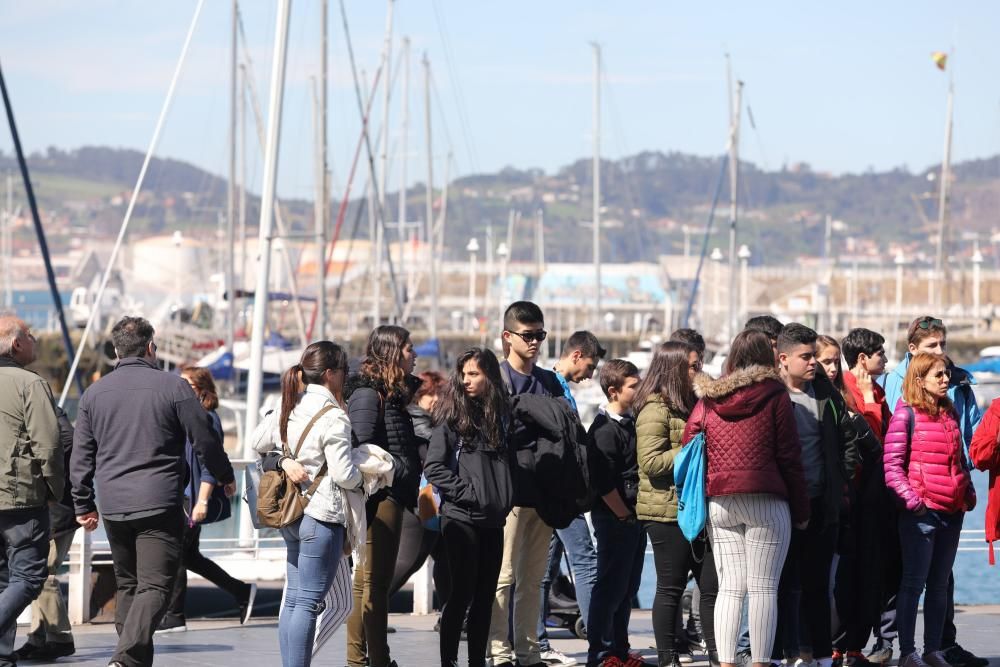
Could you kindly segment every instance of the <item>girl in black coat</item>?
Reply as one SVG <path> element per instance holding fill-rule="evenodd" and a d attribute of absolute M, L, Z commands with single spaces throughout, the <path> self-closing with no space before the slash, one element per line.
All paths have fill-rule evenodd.
<path fill-rule="evenodd" d="M 440 653 L 443 666 L 457 667 L 458 646 L 464 621 L 468 615 L 467 633 L 469 665 L 479 667 L 485 662 L 492 608 L 503 555 L 503 528 L 506 517 L 513 505 L 512 452 L 507 442 L 508 409 L 498 361 L 490 351 L 474 347 L 459 357 L 447 390 L 435 409 L 435 426 L 425 464 L 424 474 L 441 496 L 441 531 L 448 557 L 452 589 L 442 613 L 440 629 Z"/>
<path fill-rule="evenodd" d="M 366 444 L 377 445 L 392 455 L 394 462 L 394 479 L 392 485 L 370 497 L 366 505 L 368 524 L 366 540 L 366 558 L 364 567 L 356 569 L 353 590 L 353 611 L 347 622 L 347 659 L 349 667 L 389 667 L 393 665 L 387 641 L 388 603 L 399 548 L 404 510 L 416 508 L 421 468 L 419 446 L 422 441 L 415 436 L 411 417 L 407 408 L 420 381 L 412 375 L 416 355 L 408 331 L 402 327 L 385 325 L 375 328 L 369 337 L 360 371 L 347 379 L 344 392 L 352 431 L 352 443 L 355 447 Z"/>

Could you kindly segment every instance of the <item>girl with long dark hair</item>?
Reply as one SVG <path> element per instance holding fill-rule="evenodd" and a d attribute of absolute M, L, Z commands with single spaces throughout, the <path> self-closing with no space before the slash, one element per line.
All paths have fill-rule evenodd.
<path fill-rule="evenodd" d="M 305 349 L 299 362 L 284 372 L 281 382 L 281 405 L 278 422 L 279 438 L 295 456 L 281 456 L 277 463 L 304 492 L 316 485 L 301 519 L 281 530 L 287 548 L 285 601 L 279 620 L 279 641 L 283 667 L 307 667 L 311 662 L 316 620 L 323 606 L 323 600 L 334 579 L 343 551 L 347 514 L 342 489 L 356 489 L 362 481 L 362 474 L 351 460 L 351 426 L 343 406 L 343 390 L 347 367 L 347 355 L 341 347 L 329 341 L 320 341 L 311 344 Z M 258 453 L 267 454 L 273 446 L 267 442 Z"/>
<path fill-rule="evenodd" d="M 394 462 L 393 484 L 371 496 L 366 504 L 367 526 L 365 564 L 356 569 L 353 590 L 353 611 L 347 622 L 347 660 L 351 667 L 389 667 L 395 664 L 391 659 L 387 641 L 388 603 L 399 548 L 404 511 L 416 509 L 421 470 L 419 439 L 415 436 L 412 418 L 407 409 L 420 382 L 412 373 L 416 357 L 408 330 L 398 326 L 384 325 L 371 331 L 359 372 L 349 377 L 345 387 L 348 414 L 352 429 L 352 443 L 355 447 L 365 444 L 377 445 L 392 455 Z"/>
<path fill-rule="evenodd" d="M 468 665 L 478 667 L 485 663 L 492 609 L 503 553 L 503 526 L 514 501 L 511 472 L 512 451 L 507 442 L 508 406 L 498 361 L 491 351 L 473 347 L 458 358 L 446 391 L 434 409 L 435 426 L 425 465 L 425 476 L 441 495 L 442 536 L 450 565 L 451 591 L 442 613 L 440 628 L 440 651 L 442 666 L 457 667 L 458 649 L 463 623 L 468 615 Z"/>
<path fill-rule="evenodd" d="M 693 571 L 701 593 L 701 616 L 704 636 L 712 665 L 719 663 L 715 645 L 714 612 L 718 583 L 713 554 L 705 533 L 693 543 L 688 542 L 677 524 L 678 505 L 673 471 L 674 459 L 685 443 L 683 436 L 686 423 L 697 400 L 692 383 L 692 376 L 698 369 L 699 355 L 694 348 L 682 342 L 666 342 L 657 348 L 645 377 L 639 385 L 634 405 L 638 407 L 636 426 L 638 459 L 640 478 L 636 509 L 638 518 L 644 522 L 653 550 L 657 579 L 653 608 L 653 623 L 660 667 L 679 665 L 676 631 L 677 615 L 681 613 L 681 599 L 687 584 L 688 573 Z"/>

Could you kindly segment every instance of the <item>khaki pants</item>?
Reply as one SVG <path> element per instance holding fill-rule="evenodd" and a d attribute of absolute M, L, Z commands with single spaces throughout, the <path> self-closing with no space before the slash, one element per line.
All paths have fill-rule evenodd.
<path fill-rule="evenodd" d="M 404 508 L 394 499 L 385 496 L 380 499 L 368 501 L 375 506 L 367 508 L 370 519 L 367 526 L 366 557 L 364 568 L 356 568 L 353 586 L 353 610 L 347 621 L 347 663 L 352 667 L 388 667 L 391 661 L 387 637 L 389 593 L 393 578 L 400 540 Z"/>
<path fill-rule="evenodd" d="M 540 611 L 540 585 L 546 568 L 548 551 L 553 529 L 542 521 L 534 509 L 515 507 L 507 517 L 504 532 L 503 557 L 492 614 L 488 663 L 494 666 L 517 660 L 521 665 L 541 663 L 537 633 L 537 628 Z M 511 602 L 513 602 L 513 645 L 508 636 L 508 624 Z"/>
<path fill-rule="evenodd" d="M 49 553 L 47 561 L 48 576 L 40 594 L 31 604 L 31 626 L 27 639 L 29 643 L 35 646 L 56 643 L 73 643 L 73 638 L 66 603 L 62 595 L 56 575 L 59 568 L 67 556 L 75 534 L 71 531 L 49 540 Z"/>

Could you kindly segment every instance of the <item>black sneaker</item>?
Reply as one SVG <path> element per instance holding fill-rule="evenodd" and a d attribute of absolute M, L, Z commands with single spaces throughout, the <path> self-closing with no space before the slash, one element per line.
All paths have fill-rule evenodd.
<path fill-rule="evenodd" d="M 879 663 L 872 662 L 863 656 L 853 655 L 849 655 L 844 658 L 844 664 L 848 667 L 882 667 Z"/>
<path fill-rule="evenodd" d="M 28 642 L 15 651 L 15 655 L 18 660 L 34 660 L 34 654 L 43 648 L 43 646 L 33 644 Z"/>
<path fill-rule="evenodd" d="M 956 643 L 952 646 L 942 650 L 945 658 L 952 667 L 988 667 L 990 660 L 979 657 L 968 651 Z"/>
<path fill-rule="evenodd" d="M 59 658 L 69 656 L 75 654 L 75 645 L 73 641 L 68 642 L 48 643 L 42 646 L 36 646 L 27 644 L 17 651 L 18 658 L 27 661 L 40 661 L 49 662 Z M 26 649 L 31 649 L 27 656 L 21 652 Z"/>
<path fill-rule="evenodd" d="M 158 635 L 162 634 L 183 632 L 187 631 L 185 618 L 181 617 L 165 616 L 162 620 L 158 628 L 154 634 Z"/>

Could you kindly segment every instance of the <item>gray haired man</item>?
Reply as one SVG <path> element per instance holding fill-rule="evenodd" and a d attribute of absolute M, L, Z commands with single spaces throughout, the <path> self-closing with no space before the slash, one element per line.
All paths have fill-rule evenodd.
<path fill-rule="evenodd" d="M 36 341 L 25 322 L 13 315 L 1 315 L 0 320 L 0 667 L 16 665 L 14 642 L 18 615 L 39 595 L 48 576 L 47 559 L 49 552 L 49 522 L 48 501 L 62 499 L 65 482 L 63 452 L 59 437 L 59 428 L 51 391 L 45 380 L 24 367 L 36 360 Z"/>

